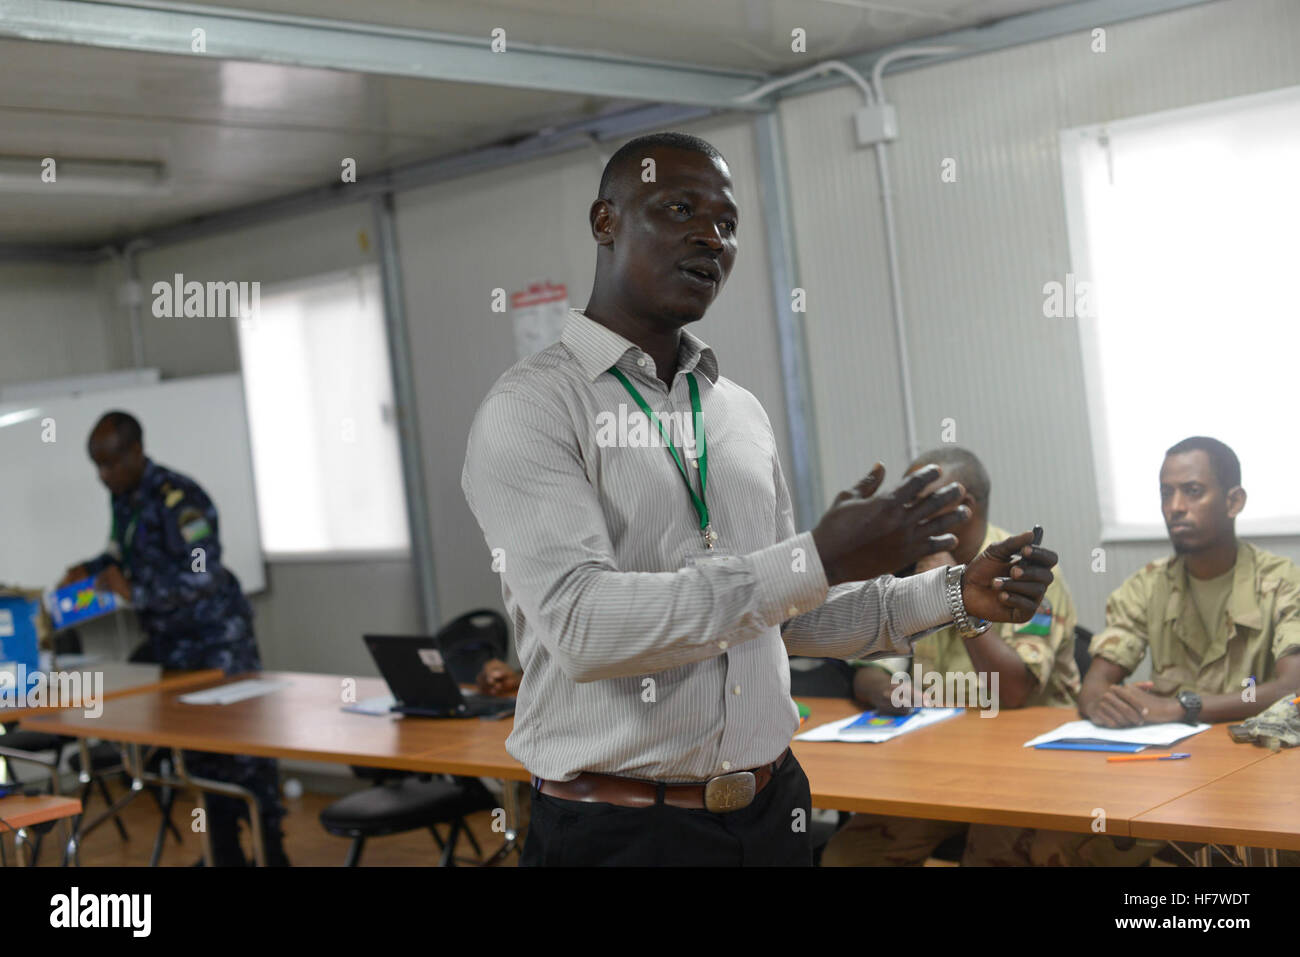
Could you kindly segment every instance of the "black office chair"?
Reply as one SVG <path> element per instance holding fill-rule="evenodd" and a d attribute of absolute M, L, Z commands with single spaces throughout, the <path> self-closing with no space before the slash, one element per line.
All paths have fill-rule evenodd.
<path fill-rule="evenodd" d="M 1092 632 L 1080 626 L 1076 626 L 1074 632 L 1074 656 L 1080 675 L 1081 679 L 1086 676 L 1090 666 L 1091 658 L 1089 651 L 1090 644 L 1093 636 Z"/>
<path fill-rule="evenodd" d="M 808 670 L 801 670 L 792 666 L 790 670 L 790 682 L 792 697 L 814 697 L 853 698 L 853 681 L 855 669 L 846 662 L 838 659 L 824 658 L 822 659 L 808 659 L 819 661 L 817 666 Z"/>
<path fill-rule="evenodd" d="M 481 861 L 482 850 L 464 819 L 472 813 L 496 807 L 497 800 L 480 781 L 472 778 L 424 779 L 409 777 L 384 782 L 331 803 L 320 814 L 321 823 L 328 833 L 353 839 L 344 866 L 358 866 L 366 839 L 426 828 L 430 831 L 441 851 L 439 866 L 456 866 L 455 850 L 460 835 L 464 833 Z M 450 825 L 445 839 L 436 828 L 440 824 Z"/>
<path fill-rule="evenodd" d="M 327 833 L 353 839 L 344 866 L 357 866 L 367 839 L 428 827 L 441 851 L 440 866 L 455 866 L 455 847 L 462 832 L 482 862 L 482 850 L 464 819 L 470 814 L 497 807 L 498 800 L 476 777 L 433 776 L 354 767 L 354 773 L 377 781 L 376 785 L 335 801 L 321 811 L 320 820 Z M 492 658 L 505 659 L 509 635 L 507 621 L 495 610 L 480 609 L 463 614 L 441 629 L 437 637 L 449 675 L 460 684 L 473 684 L 482 665 Z M 436 825 L 447 825 L 449 829 L 445 840 Z"/>
<path fill-rule="evenodd" d="M 501 613 L 488 609 L 478 609 L 461 615 L 443 628 L 439 634 L 439 644 L 443 651 L 445 664 L 451 677 L 460 684 L 473 684 L 484 664 L 491 659 L 505 660 L 510 636 L 507 623 Z"/>

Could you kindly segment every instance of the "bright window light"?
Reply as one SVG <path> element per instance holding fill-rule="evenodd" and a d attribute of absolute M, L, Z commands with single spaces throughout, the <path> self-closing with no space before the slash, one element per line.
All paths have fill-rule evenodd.
<path fill-rule="evenodd" d="M 408 548 L 406 509 L 378 273 L 370 267 L 301 282 L 264 287 L 256 313 L 236 320 L 251 438 L 263 548 L 269 557 L 335 553 L 405 553 Z"/>
<path fill-rule="evenodd" d="M 1061 132 L 1061 153 L 1075 284 L 1089 282 L 1091 303 L 1076 315 L 1084 361 L 1105 540 L 1164 538 L 1157 479 L 1165 448 L 1190 435 L 1209 435 L 1228 443 L 1240 457 L 1248 502 L 1236 526 L 1245 536 L 1300 533 L 1291 472 L 1294 459 L 1291 414 L 1300 341 L 1300 298 L 1296 294 L 1296 225 L 1300 220 L 1300 89 L 1295 88 Z"/>

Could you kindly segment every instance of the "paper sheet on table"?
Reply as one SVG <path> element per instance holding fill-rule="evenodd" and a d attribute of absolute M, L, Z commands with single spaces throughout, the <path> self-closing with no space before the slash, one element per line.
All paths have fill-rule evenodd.
<path fill-rule="evenodd" d="M 357 702 L 343 705 L 342 710 L 347 712 L 380 716 L 385 715 L 396 717 L 397 713 L 391 710 L 396 701 L 394 695 L 388 694 L 362 699 Z"/>
<path fill-rule="evenodd" d="M 1178 722 L 1147 725 L 1130 728 L 1114 729 L 1101 727 L 1087 720 L 1076 720 L 1064 724 L 1025 743 L 1024 747 L 1033 747 L 1043 743 L 1061 741 L 1084 742 L 1099 741 L 1138 744 L 1163 747 L 1170 746 L 1181 740 L 1209 729 L 1212 725 L 1205 723 L 1194 725 Z"/>
<path fill-rule="evenodd" d="M 178 696 L 178 700 L 186 704 L 207 705 L 214 704 L 223 705 L 271 693 L 289 685 L 288 681 L 269 679 L 250 679 Z"/>
<path fill-rule="evenodd" d="M 795 740 L 815 742 L 836 741 L 855 743 L 880 743 L 955 716 L 965 710 L 960 708 L 923 708 L 915 710 L 905 723 L 892 727 L 871 728 L 865 727 L 849 731 L 845 729 L 859 719 L 865 712 L 858 713 L 847 718 L 822 725 L 796 736 Z"/>

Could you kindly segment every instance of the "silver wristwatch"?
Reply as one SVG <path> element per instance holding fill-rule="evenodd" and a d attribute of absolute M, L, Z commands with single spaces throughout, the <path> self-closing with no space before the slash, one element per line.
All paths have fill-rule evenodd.
<path fill-rule="evenodd" d="M 963 639 L 970 639 L 982 634 L 992 626 L 992 622 L 970 617 L 966 611 L 962 594 L 962 581 L 966 565 L 948 566 L 946 573 L 946 594 L 948 605 L 959 635 Z"/>

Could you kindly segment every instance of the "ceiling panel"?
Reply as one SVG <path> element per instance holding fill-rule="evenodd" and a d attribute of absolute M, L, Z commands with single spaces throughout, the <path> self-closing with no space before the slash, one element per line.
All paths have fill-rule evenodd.
<path fill-rule="evenodd" d="M 0 155 L 32 156 L 36 175 L 40 158 L 160 161 L 166 165 L 170 185 L 167 193 L 126 198 L 61 194 L 54 183 L 32 192 L 0 191 L 0 243 L 67 244 L 104 243 L 155 227 L 336 182 L 343 157 L 355 158 L 360 174 L 478 148 L 631 104 L 607 98 L 290 66 L 0 38 Z M 361 8 L 352 0 L 236 0 L 225 7 L 268 14 L 355 20 L 363 9 L 367 23 L 485 38 L 495 26 L 507 29 L 507 40 L 718 67 L 780 72 L 831 56 L 860 52 L 1057 4 L 1051 0 L 893 0 L 669 0 L 652 4 L 606 0 L 371 0 Z M 789 52 L 790 29 L 808 30 L 809 53 Z"/>
<path fill-rule="evenodd" d="M 802 0 L 657 0 L 649 3 L 624 0 L 369 0 L 364 7 L 365 22 L 486 38 L 496 26 L 506 30 L 507 41 L 605 52 L 701 65 L 781 72 L 819 60 L 868 50 L 1061 4 L 1064 0 Z M 228 8 L 346 20 L 359 19 L 356 0 L 236 0 L 222 5 Z M 798 26 L 807 32 L 808 53 L 791 52 L 791 31 Z"/>
<path fill-rule="evenodd" d="M 40 184 L 36 192 L 0 192 L 0 242 L 89 243 L 337 181 L 343 157 L 356 159 L 360 175 L 489 144 L 618 105 L 596 98 L 390 77 L 365 76 L 322 70 L 0 40 L 0 155 L 33 157 L 33 180 L 38 179 L 40 158 L 162 161 L 171 185 L 166 194 L 125 198 L 59 194 L 58 184 Z"/>

